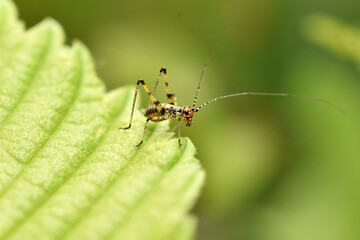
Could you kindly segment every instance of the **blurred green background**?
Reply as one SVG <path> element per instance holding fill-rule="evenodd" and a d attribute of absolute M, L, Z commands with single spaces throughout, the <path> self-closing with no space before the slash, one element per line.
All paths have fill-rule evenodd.
<path fill-rule="evenodd" d="M 246 91 L 273 92 L 287 92 L 324 98 L 341 106 L 347 111 L 346 115 L 325 104 L 299 99 L 276 97 L 249 96 L 223 100 L 203 108 L 196 116 L 192 128 L 182 128 L 182 135 L 190 137 L 197 148 L 198 156 L 207 173 L 207 181 L 194 212 L 200 218 L 197 239 L 297 240 L 312 239 L 321 240 L 360 239 L 360 76 L 359 72 L 360 52 L 360 21 L 360 0 L 308 0 L 172 1 L 59 0 L 55 1 L 35 0 L 15 0 L 21 16 L 29 28 L 49 15 L 64 26 L 70 44 L 75 38 L 83 41 L 90 49 L 94 57 L 99 76 L 105 81 L 109 90 L 126 85 L 135 85 L 137 79 L 142 78 L 150 85 L 154 83 L 160 67 L 167 66 L 171 90 L 177 94 L 179 105 L 191 105 L 204 63 L 218 34 L 223 34 L 217 45 L 204 80 L 200 94 L 200 103 L 221 95 Z M 326 13 L 354 27 L 344 34 L 330 30 L 320 35 L 323 25 L 316 25 L 316 19 L 308 22 L 308 35 L 304 29 L 304 22 L 308 15 L 319 12 Z M 316 40 L 316 34 L 323 38 L 322 45 L 329 43 L 328 50 L 307 40 L 307 36 Z M 162 84 L 156 94 L 161 100 L 166 101 Z M 148 101 L 143 94 L 143 107 Z M 332 54 L 330 48 L 339 54 Z"/>

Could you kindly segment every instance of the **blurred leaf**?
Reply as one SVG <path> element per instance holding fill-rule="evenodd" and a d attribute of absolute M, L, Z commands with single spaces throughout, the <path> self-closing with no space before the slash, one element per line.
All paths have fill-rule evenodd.
<path fill-rule="evenodd" d="M 359 171 L 360 167 L 359 135 L 360 129 L 359 97 L 360 85 L 358 73 L 350 66 L 320 51 L 304 51 L 296 55 L 293 66 L 287 70 L 286 76 L 293 81 L 288 81 L 288 88 L 302 92 L 307 95 L 327 96 L 326 98 L 344 107 L 348 114 L 344 116 L 332 109 L 315 104 L 308 106 L 299 105 L 287 111 L 293 119 L 293 133 L 296 138 L 297 149 L 294 149 L 294 166 L 288 171 L 279 187 L 273 193 L 269 200 L 260 207 L 254 220 L 252 239 L 299 239 L 335 240 L 340 239 L 348 240 L 359 239 L 360 233 L 359 228 L 360 210 L 359 206 L 360 192 L 358 186 L 360 179 Z M 307 18 L 306 33 L 309 38 L 344 57 L 352 59 L 357 64 L 359 58 L 354 50 L 353 54 L 348 47 L 348 39 L 354 39 L 353 45 L 356 49 L 356 42 L 357 30 L 343 24 L 322 14 L 317 14 Z M 353 36 L 348 38 L 344 36 Z"/>
<path fill-rule="evenodd" d="M 336 60 L 329 60 L 326 55 L 307 52 L 297 56 L 297 63 L 288 73 L 288 77 L 295 80 L 288 84 L 298 90 L 305 92 L 315 92 L 320 95 L 331 94 L 331 99 L 345 108 L 348 114 L 345 116 L 330 108 L 315 105 L 309 106 L 299 106 L 289 111 L 289 116 L 293 116 L 295 141 L 298 147 L 294 151 L 294 166 L 289 170 L 280 186 L 274 191 L 271 199 L 259 209 L 258 215 L 255 219 L 256 239 L 306 239 L 331 240 L 342 239 L 346 240 L 359 239 L 359 230 L 358 226 L 360 214 L 359 202 L 360 194 L 357 185 L 359 181 L 359 162 L 360 152 L 358 147 L 360 143 L 359 138 L 359 93 L 360 85 L 356 75 L 347 64 L 342 65 Z"/>
<path fill-rule="evenodd" d="M 151 124 L 145 143 L 141 148 L 134 147 L 141 137 L 144 121 L 140 113 L 136 112 L 132 129 L 127 131 L 119 131 L 118 127 L 127 125 L 134 91 L 128 88 L 119 89 L 105 94 L 103 84 L 96 76 L 90 54 L 81 43 L 75 43 L 73 47 L 63 46 L 64 35 L 61 27 L 49 18 L 28 31 L 24 31 L 23 24 L 17 20 L 17 13 L 11 1 L 0 0 L 0 239 L 191 239 L 194 233 L 196 221 L 186 213 L 192 206 L 204 179 L 204 174 L 197 160 L 193 157 L 195 150 L 191 142 L 185 138 L 182 149 L 177 145 L 177 140 L 170 140 L 171 135 L 163 132 L 169 127 L 166 123 Z"/>
<path fill-rule="evenodd" d="M 313 14 L 306 18 L 304 26 L 305 33 L 307 37 L 311 40 L 328 49 L 332 51 L 340 56 L 355 62 L 356 63 L 360 63 L 360 29 L 355 28 L 350 26 L 335 18 L 325 14 Z"/>

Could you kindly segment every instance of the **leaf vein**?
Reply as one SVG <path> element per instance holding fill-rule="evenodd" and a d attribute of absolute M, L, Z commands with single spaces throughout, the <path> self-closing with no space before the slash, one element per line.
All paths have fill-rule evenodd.
<path fill-rule="evenodd" d="M 118 174 L 114 180 L 110 182 L 106 189 L 102 192 L 101 196 L 97 198 L 97 200 L 92 204 L 90 208 L 87 209 L 77 220 L 72 226 L 71 224 L 71 228 L 66 231 L 60 238 L 62 239 L 69 235 L 71 231 L 75 229 L 75 227 L 79 225 L 80 222 L 84 219 L 86 215 L 90 213 L 91 209 L 95 207 L 95 206 L 104 196 L 105 195 L 109 193 L 109 192 L 113 186 L 124 173 L 133 162 L 133 159 L 137 157 L 138 152 L 138 150 L 129 162 L 128 160 L 128 165 Z M 163 173 L 155 183 L 151 189 L 140 198 L 133 208 L 135 209 L 141 203 L 143 199 L 146 199 L 146 196 L 151 193 L 151 191 L 157 184 L 161 182 L 161 181 L 166 175 L 176 164 L 181 158 L 176 154 L 173 158 L 173 160 L 179 160 L 177 161 L 173 161 L 165 173 Z M 185 145 L 184 148 L 182 149 L 185 149 Z"/>
<path fill-rule="evenodd" d="M 148 196 L 150 196 L 152 192 L 171 171 L 177 163 L 179 163 L 184 155 L 185 150 L 183 150 L 181 154 L 177 154 L 173 157 L 172 162 L 172 163 L 167 170 L 167 171 L 162 173 L 160 177 L 159 177 L 148 191 L 139 199 L 136 202 L 132 208 L 128 210 L 124 220 L 117 224 L 113 227 L 111 232 L 104 238 L 102 239 L 109 239 L 115 234 L 118 227 L 124 225 L 129 220 L 131 216 L 129 212 L 133 211 L 139 207 L 146 200 Z M 183 149 L 186 149 L 187 145 L 187 141 L 185 146 L 183 146 Z"/>
<path fill-rule="evenodd" d="M 49 40 L 47 42 L 48 44 L 45 46 L 43 51 L 38 59 L 37 63 L 36 63 L 32 72 L 29 77 L 30 80 L 24 85 L 28 85 L 28 87 L 23 90 L 13 106 L 3 120 L 0 126 L 0 131 L 1 131 L 14 113 L 22 100 L 25 96 L 31 85 L 34 81 L 41 68 L 41 67 L 46 61 L 48 55 L 50 51 L 51 40 L 50 39 L 53 37 L 50 30 L 48 35 Z"/>
<path fill-rule="evenodd" d="M 0 198 L 6 194 L 6 193 L 27 168 L 31 163 L 35 159 L 36 159 L 46 146 L 51 140 L 51 139 L 62 125 L 76 101 L 78 97 L 78 93 L 81 87 L 82 77 L 82 75 L 80 75 L 75 90 L 74 96 L 71 101 L 62 118 L 59 122 L 59 123 L 53 130 L 50 134 L 48 138 L 34 155 L 27 164 L 22 163 L 22 165 L 25 165 L 16 175 L 13 179 L 8 185 L 4 187 L 3 191 L 0 194 Z"/>
<path fill-rule="evenodd" d="M 18 229 L 33 215 L 52 197 L 61 187 L 63 185 L 69 180 L 86 161 L 96 150 L 101 144 L 102 142 L 105 138 L 110 129 L 112 129 L 111 127 L 118 116 L 122 114 L 125 108 L 125 103 L 124 103 L 117 112 L 115 116 L 112 116 L 110 122 L 109 126 L 103 136 L 94 147 L 90 153 L 86 156 L 84 157 L 82 162 L 76 166 L 74 171 L 70 174 L 64 177 L 64 178 L 63 182 L 53 189 L 53 191 L 49 192 L 47 196 L 43 197 L 45 198 L 37 204 L 32 211 L 28 212 L 28 213 L 25 218 L 24 218 L 16 224 L 16 226 L 8 231 L 5 236 L 7 237 L 14 233 L 16 229 Z"/>

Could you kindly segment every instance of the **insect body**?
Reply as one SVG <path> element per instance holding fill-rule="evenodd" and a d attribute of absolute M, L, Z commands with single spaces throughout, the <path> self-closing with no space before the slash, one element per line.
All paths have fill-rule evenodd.
<path fill-rule="evenodd" d="M 187 127 L 191 126 L 194 114 L 198 112 L 200 109 L 208 104 L 213 102 L 224 98 L 228 98 L 238 96 L 252 95 L 275 96 L 287 96 L 306 99 L 311 100 L 320 101 L 330 105 L 336 108 L 340 111 L 344 113 L 344 110 L 332 103 L 323 99 L 306 96 L 290 94 L 288 93 L 271 93 L 249 92 L 245 92 L 227 95 L 218 97 L 204 103 L 195 108 L 197 100 L 200 87 L 205 72 L 210 59 L 209 57 L 204 66 L 203 70 L 192 106 L 187 106 L 181 107 L 177 106 L 177 103 L 175 94 L 171 93 L 168 82 L 166 68 L 161 68 L 154 87 L 153 93 L 152 94 L 142 79 L 138 80 L 134 96 L 131 113 L 129 126 L 124 128 L 119 128 L 125 130 L 131 128 L 133 116 L 134 109 L 138 91 L 140 84 L 148 94 L 150 98 L 153 105 L 149 106 L 145 111 L 145 116 L 147 119 L 146 121 L 142 138 L 140 142 L 137 146 L 138 147 L 143 143 L 147 127 L 149 121 L 158 122 L 170 119 L 171 118 L 176 118 L 178 121 L 178 130 L 179 146 L 181 146 L 180 135 L 180 127 L 181 119 L 183 119 Z M 164 74 L 165 85 L 166 89 L 166 93 L 168 104 L 161 103 L 157 100 L 153 94 L 155 91 L 162 73 Z"/>
<path fill-rule="evenodd" d="M 193 107 L 187 106 L 181 107 L 177 106 L 175 94 L 172 94 L 168 84 L 166 68 L 162 67 L 160 70 L 153 92 L 155 92 L 157 85 L 162 73 L 164 74 L 165 83 L 168 103 L 166 104 L 159 102 L 150 91 L 142 79 L 138 80 L 137 85 L 134 96 L 129 126 L 125 128 L 119 128 L 125 130 L 131 128 L 133 114 L 139 86 L 142 85 L 144 89 L 148 94 L 151 100 L 154 105 L 148 107 L 145 111 L 145 117 L 147 118 L 141 142 L 136 146 L 140 146 L 143 142 L 145 135 L 147 127 L 149 121 L 160 122 L 172 118 L 178 119 L 179 143 L 181 147 L 180 136 L 180 127 L 181 119 L 183 118 L 187 126 L 191 126 L 192 119 L 194 112 L 198 111 L 198 108 L 196 111 Z"/>
<path fill-rule="evenodd" d="M 155 122 L 162 121 L 170 118 L 174 118 L 183 117 L 183 118 L 187 123 L 191 120 L 193 113 L 191 113 L 192 109 L 190 109 L 190 106 L 180 107 L 174 105 L 168 104 L 161 104 L 161 111 L 159 112 L 156 106 L 151 106 L 147 108 L 144 115 L 148 118 L 153 118 L 149 120 L 151 120 Z M 191 121 L 190 124 L 186 124 L 190 127 Z"/>

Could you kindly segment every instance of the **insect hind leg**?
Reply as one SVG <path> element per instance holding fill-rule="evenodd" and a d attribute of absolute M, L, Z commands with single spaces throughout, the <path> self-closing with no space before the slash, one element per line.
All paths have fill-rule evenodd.
<path fill-rule="evenodd" d="M 168 103 L 172 105 L 176 105 L 176 98 L 175 94 L 171 93 L 169 86 L 169 85 L 167 77 L 167 71 L 165 67 L 162 67 L 160 70 L 160 74 L 163 73 L 164 75 L 164 79 L 166 90 L 166 95 Z"/>
<path fill-rule="evenodd" d="M 120 128 L 120 129 L 125 130 L 130 129 L 132 124 L 134 110 L 137 97 L 138 91 L 140 84 L 142 85 L 144 89 L 148 94 L 151 100 L 160 112 L 162 108 L 160 103 L 154 96 L 150 91 L 146 85 L 143 79 L 139 79 L 137 82 L 137 85 L 135 91 L 134 96 L 131 113 L 130 119 L 129 126 L 124 128 Z"/>

